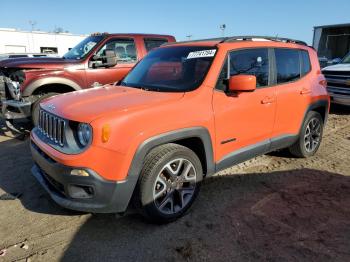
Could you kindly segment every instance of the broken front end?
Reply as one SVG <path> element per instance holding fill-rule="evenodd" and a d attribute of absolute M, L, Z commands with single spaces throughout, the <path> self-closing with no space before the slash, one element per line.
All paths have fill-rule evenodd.
<path fill-rule="evenodd" d="M 32 101 L 25 99 L 21 96 L 21 86 L 25 80 L 25 71 L 20 69 L 0 69 L 0 95 L 1 117 L 8 120 L 26 118 L 31 116 L 31 109 Z"/>

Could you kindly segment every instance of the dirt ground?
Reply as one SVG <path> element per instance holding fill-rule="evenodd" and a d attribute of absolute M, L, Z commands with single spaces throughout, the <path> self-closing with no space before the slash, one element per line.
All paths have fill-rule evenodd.
<path fill-rule="evenodd" d="M 283 152 L 274 153 L 254 159 L 220 173 L 204 182 L 199 197 L 189 213 L 183 218 L 171 224 L 159 226 L 146 223 L 138 214 L 131 213 L 125 216 L 84 214 L 62 209 L 53 202 L 30 174 L 32 163 L 29 151 L 29 140 L 21 141 L 7 137 L 8 133 L 1 122 L 0 132 L 0 261 L 210 261 L 350 261 L 350 108 L 340 107 L 333 107 L 325 133 L 323 143 L 317 155 L 309 159 L 296 159 Z M 16 195 L 17 199 L 11 199 L 8 194 Z"/>

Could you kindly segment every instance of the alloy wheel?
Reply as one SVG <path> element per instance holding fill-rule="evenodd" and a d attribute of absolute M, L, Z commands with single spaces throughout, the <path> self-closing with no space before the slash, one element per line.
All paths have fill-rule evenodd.
<path fill-rule="evenodd" d="M 159 173 L 154 184 L 153 195 L 153 199 L 156 206 L 159 211 L 164 214 L 169 215 L 177 213 L 184 209 L 189 203 L 193 197 L 195 191 L 196 185 L 196 179 L 197 175 L 193 164 L 189 160 L 182 158 L 176 158 L 178 159 L 172 160 L 165 164 Z"/>
<path fill-rule="evenodd" d="M 314 117 L 308 122 L 305 133 L 304 138 L 304 142 L 305 150 L 310 153 L 317 149 L 318 145 L 319 146 L 321 138 L 321 125 L 320 120 Z"/>

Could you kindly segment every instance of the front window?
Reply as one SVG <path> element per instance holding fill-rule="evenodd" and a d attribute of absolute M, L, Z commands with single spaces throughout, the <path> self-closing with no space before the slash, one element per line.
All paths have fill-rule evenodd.
<path fill-rule="evenodd" d="M 117 57 L 118 63 L 135 63 L 137 60 L 137 53 L 135 43 L 133 39 L 112 39 L 106 42 L 103 46 L 96 54 L 96 56 L 101 57 L 105 56 L 105 50 L 113 50 L 115 53 Z"/>
<path fill-rule="evenodd" d="M 81 42 L 76 46 L 67 52 L 63 57 L 63 58 L 68 59 L 73 59 L 78 60 L 84 58 L 104 37 L 105 36 L 100 35 L 98 36 L 92 36 L 88 37 Z"/>
<path fill-rule="evenodd" d="M 121 83 L 122 85 L 149 90 L 163 92 L 181 92 L 190 91 L 198 88 L 203 81 L 210 67 L 217 50 L 215 47 L 199 46 L 174 46 L 172 47 L 162 48 L 152 51 L 142 60 L 135 67 L 124 79 Z"/>

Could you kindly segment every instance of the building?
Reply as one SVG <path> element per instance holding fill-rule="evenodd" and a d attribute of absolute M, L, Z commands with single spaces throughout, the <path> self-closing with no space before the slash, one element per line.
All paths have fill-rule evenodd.
<path fill-rule="evenodd" d="M 68 33 L 53 33 L 38 31 L 22 31 L 14 29 L 8 28 L 0 28 L 0 54 L 7 53 L 54 53 L 60 56 L 64 55 L 69 49 L 73 47 L 85 38 L 86 38 L 86 35 L 75 35 Z"/>
<path fill-rule="evenodd" d="M 313 47 L 317 50 L 319 57 L 323 57 L 329 60 L 336 58 L 341 58 L 345 56 L 350 50 L 350 24 L 337 24 L 335 25 L 314 26 L 314 30 Z"/>

